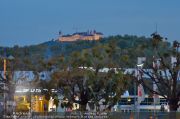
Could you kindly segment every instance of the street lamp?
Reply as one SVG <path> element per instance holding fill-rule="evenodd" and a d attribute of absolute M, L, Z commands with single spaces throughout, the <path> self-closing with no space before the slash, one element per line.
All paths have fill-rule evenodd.
<path fill-rule="evenodd" d="M 3 79 L 3 90 L 4 104 L 4 117 L 6 114 L 6 96 L 7 98 L 6 93 L 6 92 L 4 91 L 9 90 L 8 86 L 7 82 L 8 83 L 6 75 L 7 71 L 7 62 L 8 60 L 11 61 L 15 58 L 11 55 L 7 57 L 6 54 L 4 57 L 0 57 L 3 61 L 3 76 L 4 74 Z"/>
<path fill-rule="evenodd" d="M 139 68 L 142 68 L 144 64 L 145 63 L 140 63 L 142 64 L 137 64 L 138 69 Z"/>
<path fill-rule="evenodd" d="M 137 77 L 138 82 L 140 79 L 140 74 L 139 70 L 143 68 L 144 64 L 145 60 L 146 62 L 146 57 L 138 57 L 137 60 L 137 62 L 135 70 L 135 77 Z M 136 93 L 137 89 L 136 91 L 137 85 L 136 87 L 136 83 L 134 80 L 134 110 L 135 112 L 138 108 L 138 113 L 137 118 L 139 118 L 139 107 L 140 107 L 138 103 L 139 103 L 138 98 L 138 94 L 137 97 L 137 101 L 136 99 L 136 95 L 137 91 Z M 136 118 L 136 113 L 135 116 Z"/>

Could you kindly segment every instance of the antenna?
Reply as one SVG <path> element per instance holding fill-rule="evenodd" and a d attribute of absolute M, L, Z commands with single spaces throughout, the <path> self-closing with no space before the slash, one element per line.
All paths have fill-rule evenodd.
<path fill-rule="evenodd" d="M 155 23 L 155 32 L 157 35 L 157 27 L 158 27 L 157 23 Z"/>
<path fill-rule="evenodd" d="M 7 57 L 6 48 L 5 46 L 4 51 L 4 57 L 6 58 Z"/>

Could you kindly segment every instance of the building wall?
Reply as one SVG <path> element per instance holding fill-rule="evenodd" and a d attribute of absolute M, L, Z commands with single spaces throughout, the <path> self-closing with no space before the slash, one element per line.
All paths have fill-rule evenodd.
<path fill-rule="evenodd" d="M 16 109 L 14 109 L 18 112 L 28 112 L 30 109 L 30 104 L 27 99 L 27 96 L 26 95 L 22 95 L 20 96 L 16 95 L 15 97 L 14 95 L 14 99 L 16 103 Z"/>
<path fill-rule="evenodd" d="M 48 111 L 48 102 L 45 98 L 45 96 L 39 96 L 35 95 L 37 96 L 32 96 L 32 103 L 31 101 L 32 105 L 32 111 L 35 112 L 43 112 Z"/>
<path fill-rule="evenodd" d="M 64 42 L 68 42 L 80 40 L 98 40 L 103 37 L 101 36 L 103 35 L 98 34 L 88 35 L 90 36 L 85 36 L 77 34 L 69 36 L 63 36 L 59 37 L 59 41 Z"/>
<path fill-rule="evenodd" d="M 30 106 L 31 107 L 31 111 L 34 112 L 43 112 L 48 111 L 48 102 L 45 98 L 45 96 L 35 95 L 31 96 L 31 104 L 30 101 L 29 102 L 27 98 L 28 98 L 27 95 L 17 95 L 14 97 L 16 104 L 16 111 L 26 111 L 26 112 L 30 110 Z M 45 107 L 46 105 L 46 109 Z"/>

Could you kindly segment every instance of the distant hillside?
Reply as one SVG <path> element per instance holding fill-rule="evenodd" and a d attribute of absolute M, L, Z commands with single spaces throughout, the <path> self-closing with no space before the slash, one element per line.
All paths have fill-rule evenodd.
<path fill-rule="evenodd" d="M 136 63 L 136 58 L 139 56 L 152 57 L 153 54 L 152 45 L 150 41 L 151 40 L 150 38 L 134 36 L 130 35 L 125 35 L 123 36 L 119 35 L 115 35 L 117 36 L 112 36 L 104 38 L 98 41 L 82 41 L 68 42 L 50 41 L 42 43 L 37 45 L 25 46 L 23 47 L 15 46 L 11 48 L 7 47 L 6 48 L 2 47 L 0 47 L 0 54 L 1 56 L 4 55 L 4 49 L 6 49 L 6 54 L 8 55 L 12 55 L 17 59 L 20 61 L 29 59 L 35 63 L 36 63 L 40 60 L 47 60 L 51 58 L 52 57 L 54 57 L 62 55 L 66 57 L 70 55 L 72 52 L 77 51 L 81 51 L 84 49 L 92 48 L 93 47 L 97 45 L 101 44 L 101 45 L 110 43 L 110 42 L 114 41 L 119 49 L 119 52 L 121 52 L 121 55 L 127 55 L 131 60 L 129 64 L 128 65 L 132 67 L 134 67 L 132 65 Z M 170 44 L 167 41 L 166 46 L 162 46 L 162 51 L 163 51 L 169 48 Z"/>

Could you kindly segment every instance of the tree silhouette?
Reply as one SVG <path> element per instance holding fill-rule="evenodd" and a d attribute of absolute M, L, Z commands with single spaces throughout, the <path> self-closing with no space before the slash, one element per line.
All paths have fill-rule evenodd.
<path fill-rule="evenodd" d="M 153 88 L 149 86 L 145 82 L 144 78 L 141 78 L 140 83 L 142 83 L 146 89 L 147 89 L 154 94 L 156 94 L 164 97 L 168 102 L 170 111 L 177 111 L 178 106 L 179 107 L 178 103 L 180 99 L 180 88 L 177 87 L 180 85 L 179 79 L 180 75 L 179 76 L 180 66 L 180 53 L 179 51 L 180 43 L 176 41 L 174 41 L 172 46 L 167 50 L 164 52 L 160 52 L 159 50 L 160 44 L 167 43 L 161 39 L 163 38 L 158 34 L 152 34 L 152 43 L 155 49 L 154 52 L 154 57 L 152 61 L 155 64 L 148 67 L 150 67 L 150 70 L 140 69 L 141 73 L 147 76 L 151 81 L 157 85 L 158 90 L 153 90 Z M 170 60 L 173 56 L 175 60 L 172 65 Z"/>
<path fill-rule="evenodd" d="M 59 84 L 59 88 L 63 88 L 65 98 L 67 98 L 69 103 L 72 104 L 72 103 L 76 103 L 80 104 L 80 110 L 85 111 L 86 109 L 86 105 L 88 104 L 92 105 L 96 105 L 98 111 L 99 109 L 99 102 L 104 99 L 103 104 L 107 106 L 106 109 L 111 109 L 119 100 L 121 95 L 127 87 L 128 83 L 128 79 L 129 77 L 124 75 L 121 70 L 115 69 L 115 64 L 112 64 L 111 59 L 115 52 L 114 48 L 116 48 L 110 44 L 106 46 L 102 45 L 101 45 L 80 52 L 74 52 L 69 59 L 67 67 L 63 70 L 61 69 L 54 72 L 52 76 L 52 80 L 56 80 Z M 102 72 L 101 70 L 106 67 L 108 68 L 107 72 Z M 74 99 L 78 96 L 79 100 Z"/>

